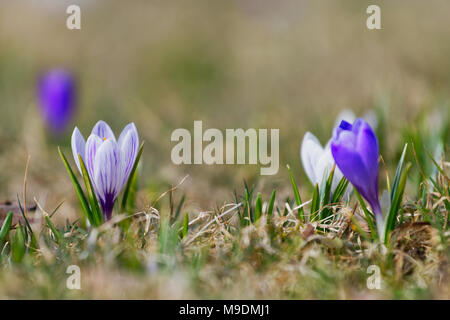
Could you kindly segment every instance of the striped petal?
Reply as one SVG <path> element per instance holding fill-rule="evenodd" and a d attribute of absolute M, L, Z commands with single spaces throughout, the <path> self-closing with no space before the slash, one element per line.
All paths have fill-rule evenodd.
<path fill-rule="evenodd" d="M 137 137 L 137 129 L 134 123 L 129 123 L 129 124 L 125 126 L 120 135 L 118 141 L 118 142 L 120 149 L 123 144 L 125 138 L 128 132 L 133 132 Z"/>
<path fill-rule="evenodd" d="M 114 202 L 119 192 L 118 190 L 118 186 L 121 181 L 122 163 L 120 157 L 120 151 L 116 142 L 111 140 L 107 140 L 101 144 L 97 151 L 94 161 L 94 179 L 99 198 L 103 201 L 103 203 L 110 201 Z"/>
<path fill-rule="evenodd" d="M 86 143 L 84 138 L 83 136 L 77 127 L 75 127 L 71 139 L 72 153 L 73 151 L 74 160 L 77 166 L 80 173 L 81 173 L 81 169 L 78 155 L 80 154 L 84 162 L 85 160 L 85 147 Z"/>
<path fill-rule="evenodd" d="M 139 147 L 139 138 L 137 130 L 134 124 L 135 123 L 131 123 L 125 127 L 119 138 L 119 142 L 118 142 L 121 153 L 121 157 L 123 162 L 123 178 L 120 187 L 120 189 L 125 185 L 129 177 L 129 175 L 135 162 Z"/>
<path fill-rule="evenodd" d="M 86 143 L 85 151 L 86 151 L 84 160 L 90 177 L 92 181 L 94 178 L 94 162 L 97 151 L 102 143 L 104 143 L 102 139 L 96 135 L 90 135 Z"/>
<path fill-rule="evenodd" d="M 91 134 L 94 134 L 101 138 L 103 140 L 110 139 L 114 141 L 116 141 L 115 135 L 108 124 L 102 120 L 101 120 L 97 122 L 93 129 Z"/>

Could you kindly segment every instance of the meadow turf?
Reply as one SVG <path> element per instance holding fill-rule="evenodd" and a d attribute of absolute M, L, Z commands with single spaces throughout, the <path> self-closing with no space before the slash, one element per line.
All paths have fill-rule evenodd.
<path fill-rule="evenodd" d="M 52 8 L 29 5 L 32 1 L 5 1 L 0 4 L 0 226 L 0 299 L 53 299 L 90 298 L 107 299 L 450 299 L 449 235 L 450 55 L 449 1 L 379 1 L 382 11 L 382 30 L 371 32 L 365 26 L 367 1 L 277 1 L 277 6 L 268 1 L 197 1 L 195 6 L 182 2 L 143 1 L 115 2 L 82 2 L 82 30 L 76 31 L 65 29 L 65 6 Z M 380 198 L 387 203 L 404 146 L 408 144 L 401 173 L 409 169 L 388 238 L 380 244 L 355 193 L 348 199 L 322 200 L 331 198 L 315 191 L 304 172 L 299 154 L 302 137 L 309 130 L 324 144 L 330 139 L 336 117 L 343 109 L 351 109 L 359 116 L 372 111 L 378 121 L 376 132 L 380 147 Z M 124 213 L 116 206 L 112 220 L 95 228 L 88 226 L 70 178 L 57 150 L 59 146 L 74 170 L 70 147 L 70 134 L 75 124 L 85 133 L 100 119 L 107 121 L 116 133 L 129 122 L 134 122 L 145 145 L 130 200 Z M 280 130 L 280 169 L 275 176 L 261 176 L 258 165 L 175 165 L 171 160 L 171 133 L 178 128 L 191 128 L 195 120 L 202 120 L 207 128 L 276 128 Z M 71 128 L 56 137 L 46 132 L 37 107 L 35 85 L 41 70 L 60 65 L 72 70 L 77 80 L 77 109 Z M 68 290 L 68 266 L 80 267 L 81 289 Z M 375 269 L 381 273 L 381 289 L 369 289 Z M 83 189 L 83 181 L 75 171 Z"/>

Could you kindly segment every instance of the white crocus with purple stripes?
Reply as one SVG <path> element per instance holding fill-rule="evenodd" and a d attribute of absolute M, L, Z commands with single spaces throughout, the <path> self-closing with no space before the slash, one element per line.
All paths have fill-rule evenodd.
<path fill-rule="evenodd" d="M 98 121 L 94 127 L 89 137 L 86 141 L 77 127 L 74 129 L 71 140 L 74 159 L 81 174 L 81 169 L 78 156 L 80 154 L 85 164 L 96 194 L 102 208 L 103 213 L 106 219 L 110 219 L 115 200 L 127 181 L 137 156 L 139 145 L 139 138 L 137 130 L 134 123 L 130 123 L 124 128 L 117 141 L 111 129 L 107 123 L 103 121 Z"/>

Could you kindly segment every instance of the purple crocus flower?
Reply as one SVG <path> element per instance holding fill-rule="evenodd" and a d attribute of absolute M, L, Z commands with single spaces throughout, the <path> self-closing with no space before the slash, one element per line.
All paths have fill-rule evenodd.
<path fill-rule="evenodd" d="M 103 213 L 106 219 L 110 219 L 115 200 L 127 181 L 137 156 L 139 144 L 139 138 L 137 130 L 134 123 L 130 123 L 124 128 L 117 141 L 111 129 L 107 123 L 103 121 L 98 121 L 94 127 L 86 142 L 78 127 L 74 129 L 71 142 L 74 159 L 81 174 L 81 170 L 78 155 L 80 154 L 85 164 L 96 194 L 102 208 Z"/>
<path fill-rule="evenodd" d="M 52 132 L 56 133 L 60 133 L 64 131 L 69 123 L 74 111 L 76 95 L 75 88 L 75 82 L 71 73 L 63 69 L 53 69 L 40 76 L 38 80 L 37 89 L 38 99 L 42 114 L 45 122 Z"/>
<path fill-rule="evenodd" d="M 331 145 L 331 151 L 337 165 L 343 174 L 369 203 L 372 208 L 378 223 L 382 222 L 382 212 L 378 196 L 378 167 L 379 149 L 377 137 L 372 129 L 367 122 L 362 119 L 357 119 L 353 125 L 343 120 L 339 126 L 334 130 Z"/>

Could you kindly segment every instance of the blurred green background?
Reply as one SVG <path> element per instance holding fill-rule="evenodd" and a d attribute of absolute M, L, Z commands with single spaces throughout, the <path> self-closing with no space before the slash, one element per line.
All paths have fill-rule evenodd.
<path fill-rule="evenodd" d="M 304 133 L 311 130 L 324 144 L 330 137 L 335 118 L 342 109 L 350 109 L 360 116 L 371 109 L 377 111 L 382 125 L 379 132 L 382 155 L 391 171 L 406 139 L 420 139 L 436 128 L 448 128 L 450 93 L 450 2 L 445 0 L 353 1 L 271 1 L 267 0 L 201 1 L 0 1 L 0 199 L 13 199 L 21 192 L 27 154 L 31 156 L 27 196 L 46 200 L 49 207 L 53 207 L 63 199 L 68 200 L 61 210 L 66 215 L 74 214 L 77 205 L 71 184 L 56 151 L 56 145 L 63 145 L 66 155 L 70 154 L 70 134 L 76 124 L 86 136 L 98 119 L 106 120 L 117 134 L 129 122 L 134 121 L 142 139 L 146 141 L 141 178 L 141 201 L 142 205 L 181 180 L 186 174 L 190 175 L 181 188 L 187 195 L 187 205 L 205 209 L 233 199 L 233 190 L 241 188 L 243 178 L 265 190 L 290 188 L 285 165 L 290 164 L 302 189 L 311 188 L 300 164 L 299 149 Z M 259 166 L 173 165 L 170 158 L 172 131 L 177 128 L 193 129 L 193 120 L 203 120 L 204 128 L 280 128 L 280 170 L 276 176 L 259 177 Z M 36 104 L 35 84 L 38 73 L 51 67 L 65 67 L 73 71 L 78 81 L 79 97 L 77 114 L 66 135 L 52 139 L 46 134 Z M 366 28 L 366 7 L 376 2 L 381 8 L 382 30 L 371 31 Z M 67 30 L 65 10 L 70 3 L 81 6 L 81 30 Z M 438 129 L 444 146 L 448 146 L 448 129 Z"/>

